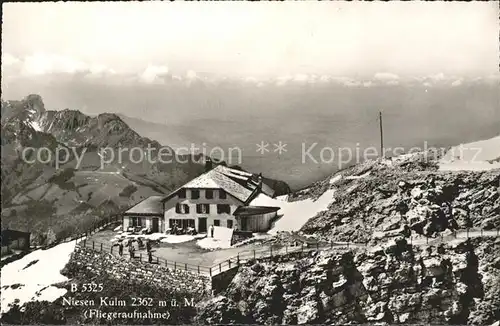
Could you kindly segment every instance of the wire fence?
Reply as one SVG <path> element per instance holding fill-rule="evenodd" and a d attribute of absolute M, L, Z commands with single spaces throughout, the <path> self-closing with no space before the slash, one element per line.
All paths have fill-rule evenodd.
<path fill-rule="evenodd" d="M 83 239 L 103 229 L 108 226 L 122 221 L 122 214 L 114 214 L 116 215 L 111 215 L 104 218 L 94 223 L 85 231 L 79 234 L 55 241 L 49 245 L 41 248 L 44 249 L 48 249 L 53 247 L 61 243 L 79 240 Z"/>
<path fill-rule="evenodd" d="M 76 238 L 77 242 L 76 246 L 87 248 L 100 252 L 105 252 L 118 257 L 143 263 L 155 264 L 161 266 L 174 270 L 181 270 L 199 274 L 208 275 L 211 277 L 252 260 L 254 261 L 271 260 L 281 258 L 301 257 L 308 253 L 334 249 L 339 250 L 349 250 L 357 248 L 368 248 L 370 245 L 370 241 L 362 243 L 358 242 L 319 241 L 312 243 L 297 242 L 290 244 L 273 244 L 252 249 L 239 251 L 236 255 L 215 263 L 211 266 L 207 266 L 188 263 L 165 259 L 154 255 L 140 252 L 136 253 L 125 249 L 125 245 L 121 251 L 118 244 L 110 245 L 105 243 L 94 241 L 88 241 L 87 236 L 111 223 L 117 222 L 112 218 L 109 220 L 104 220 L 96 225 L 93 231 L 89 231 Z M 491 229 L 487 230 L 478 228 L 469 228 L 471 229 L 459 230 L 446 235 L 442 234 L 436 237 L 429 237 L 420 235 L 416 237 L 412 236 L 405 238 L 408 243 L 414 245 L 434 245 L 455 239 L 467 239 L 477 237 L 496 237 L 500 236 L 500 229 Z"/>
<path fill-rule="evenodd" d="M 211 268 L 206 266 L 186 263 L 161 258 L 152 254 L 144 254 L 141 252 L 137 253 L 129 251 L 127 247 L 124 246 L 122 252 L 118 244 L 111 245 L 95 241 L 88 241 L 84 237 L 81 241 L 77 242 L 76 246 L 84 248 L 88 248 L 98 252 L 103 252 L 108 253 L 114 256 L 142 263 L 149 263 L 154 264 L 175 270 L 180 270 L 192 272 L 200 274 L 211 274 Z"/>

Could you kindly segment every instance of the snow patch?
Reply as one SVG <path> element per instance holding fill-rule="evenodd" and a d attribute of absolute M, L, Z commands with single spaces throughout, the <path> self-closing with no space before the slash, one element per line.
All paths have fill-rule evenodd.
<path fill-rule="evenodd" d="M 278 220 L 277 220 L 272 228 L 268 233 L 271 234 L 275 234 L 280 231 L 297 231 L 311 218 L 323 211 L 327 210 L 328 206 L 334 201 L 333 196 L 335 190 L 331 189 L 321 195 L 317 200 L 307 199 L 301 201 L 289 202 L 285 201 L 281 198 L 274 199 L 264 194 L 259 194 L 249 205 L 262 206 L 272 206 L 281 207 L 277 214 L 284 215 Z"/>
<path fill-rule="evenodd" d="M 29 123 L 31 124 L 31 125 L 34 130 L 40 132 L 42 131 L 42 129 L 39 123 L 40 122 L 34 121 Z"/>
<path fill-rule="evenodd" d="M 500 136 L 489 139 L 465 144 L 461 144 L 450 149 L 439 162 L 439 170 L 444 171 L 461 171 L 465 170 L 472 171 L 482 171 L 496 169 L 500 168 Z"/>
<path fill-rule="evenodd" d="M 4 266 L 1 270 L 2 279 L 1 310 L 2 314 L 8 312 L 11 304 L 18 300 L 19 306 L 31 301 L 47 301 L 52 302 L 62 296 L 67 292 L 65 289 L 55 287 L 53 284 L 67 281 L 69 279 L 59 273 L 68 262 L 77 242 L 76 240 L 60 244 L 52 248 L 45 250 L 37 250 L 29 254 L 18 260 Z M 38 261 L 35 263 L 31 262 Z"/>
<path fill-rule="evenodd" d="M 173 244 L 178 243 L 188 242 L 206 236 L 203 234 L 200 234 L 196 235 L 168 235 L 162 239 L 161 238 L 160 242 Z"/>
<path fill-rule="evenodd" d="M 233 233 L 233 229 L 222 227 L 214 226 L 214 237 L 207 236 L 207 237 L 197 242 L 197 245 L 204 249 L 208 249 L 231 248 L 231 241 Z"/>
<path fill-rule="evenodd" d="M 329 183 L 330 185 L 338 183 L 342 178 L 342 175 L 340 174 L 338 175 L 337 175 L 333 177 L 329 180 Z"/>
<path fill-rule="evenodd" d="M 345 179 L 350 180 L 355 180 L 364 178 L 370 175 L 370 172 L 367 172 L 361 175 L 349 176 L 345 177 Z"/>

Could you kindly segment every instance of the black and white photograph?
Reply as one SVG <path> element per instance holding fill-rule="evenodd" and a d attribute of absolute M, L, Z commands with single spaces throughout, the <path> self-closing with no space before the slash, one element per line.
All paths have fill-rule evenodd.
<path fill-rule="evenodd" d="M 447 325 L 500 326 L 500 1 L 133 1 L 43 2 L 2 2 L 1 93 L 1 324 L 8 325 Z"/>

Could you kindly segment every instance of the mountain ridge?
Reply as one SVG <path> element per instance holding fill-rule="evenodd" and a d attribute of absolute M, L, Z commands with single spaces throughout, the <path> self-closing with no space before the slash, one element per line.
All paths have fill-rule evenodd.
<path fill-rule="evenodd" d="M 35 244 L 45 244 L 72 233 L 83 231 L 102 217 L 118 213 L 149 196 L 166 194 L 201 174 L 205 168 L 204 156 L 200 154 L 178 154 L 171 147 L 162 145 L 157 141 L 140 135 L 115 113 L 103 113 L 96 116 L 89 116 L 78 110 L 67 109 L 60 111 L 46 110 L 41 96 L 32 94 L 19 101 L 2 101 L 2 227 L 30 231 Z M 288 193 L 291 189 L 282 181 L 265 178 L 265 183 L 278 190 L 278 194 Z M 136 148 L 151 155 L 138 160 L 131 153 Z M 173 156 L 170 160 L 159 160 L 160 148 Z"/>

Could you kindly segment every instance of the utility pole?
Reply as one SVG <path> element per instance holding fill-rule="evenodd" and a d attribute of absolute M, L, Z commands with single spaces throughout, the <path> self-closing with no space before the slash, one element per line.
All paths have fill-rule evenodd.
<path fill-rule="evenodd" d="M 380 155 L 383 159 L 385 156 L 384 148 L 383 137 L 383 124 L 382 117 L 382 113 L 380 110 L 379 114 L 380 132 L 380 145 L 381 155 Z"/>

